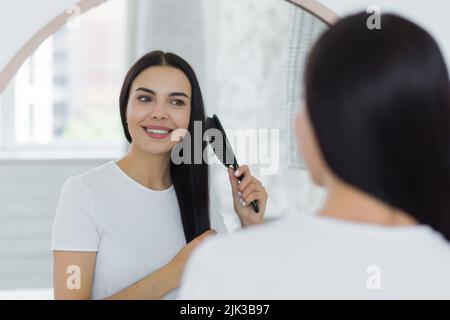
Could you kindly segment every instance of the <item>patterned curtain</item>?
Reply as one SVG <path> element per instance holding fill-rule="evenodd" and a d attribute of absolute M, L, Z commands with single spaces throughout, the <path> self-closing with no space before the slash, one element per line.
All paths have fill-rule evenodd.
<path fill-rule="evenodd" d="M 292 6 L 290 10 L 287 70 L 287 84 L 286 117 L 287 125 L 290 129 L 287 135 L 287 143 L 289 150 L 288 159 L 289 167 L 296 168 L 300 168 L 305 169 L 304 164 L 299 154 L 296 141 L 293 135 L 292 124 L 292 120 L 304 101 L 304 85 L 303 81 L 305 68 L 310 50 L 322 32 L 327 28 L 326 24 L 311 14 L 303 10 L 300 10 L 296 7 Z"/>

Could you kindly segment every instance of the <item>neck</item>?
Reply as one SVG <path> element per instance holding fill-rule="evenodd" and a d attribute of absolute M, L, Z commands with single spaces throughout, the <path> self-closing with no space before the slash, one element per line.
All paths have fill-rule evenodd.
<path fill-rule="evenodd" d="M 132 144 L 126 156 L 117 161 L 117 165 L 131 178 L 147 188 L 155 190 L 164 190 L 170 187 L 172 184 L 170 173 L 170 152 L 159 155 L 155 155 L 144 152 Z"/>
<path fill-rule="evenodd" d="M 373 224 L 377 224 L 391 226 L 414 225 L 418 223 L 412 216 L 398 209 L 394 208 L 371 196 L 335 178 L 331 178 L 325 185 L 328 191 L 328 195 L 324 205 L 319 215 L 333 217 L 339 219 L 359 222 Z"/>

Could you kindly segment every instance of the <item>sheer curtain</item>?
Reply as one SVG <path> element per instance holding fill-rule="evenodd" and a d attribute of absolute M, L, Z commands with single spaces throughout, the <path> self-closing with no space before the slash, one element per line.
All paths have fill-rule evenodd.
<path fill-rule="evenodd" d="M 289 27 L 289 36 L 287 66 L 287 97 L 286 110 L 288 126 L 292 128 L 292 121 L 288 121 L 293 118 L 304 100 L 304 90 L 303 81 L 305 66 L 310 50 L 322 32 L 326 30 L 327 25 L 306 11 L 297 9 L 296 7 L 291 7 Z M 289 164 L 291 167 L 304 168 L 304 164 L 299 154 L 294 136 L 293 135 L 293 130 L 289 130 L 286 143 L 289 147 Z"/>

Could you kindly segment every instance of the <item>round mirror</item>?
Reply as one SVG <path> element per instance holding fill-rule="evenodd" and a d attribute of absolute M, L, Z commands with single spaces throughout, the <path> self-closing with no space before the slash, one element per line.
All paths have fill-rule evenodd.
<path fill-rule="evenodd" d="M 199 79 L 208 115 L 217 114 L 230 135 L 238 163 L 249 165 L 254 175 L 263 182 L 270 195 L 266 219 L 274 219 L 283 215 L 310 212 L 321 203 L 322 192 L 312 185 L 303 167 L 292 132 L 291 119 L 303 101 L 303 70 L 309 52 L 315 41 L 327 27 L 326 18 L 318 18 L 319 13 L 304 9 L 298 5 L 300 1 L 262 0 L 109 0 L 63 25 L 53 33 L 28 57 L 8 84 L 1 96 L 0 199 L 0 298 L 50 298 L 52 294 L 52 258 L 50 248 L 52 223 L 62 185 L 68 177 L 79 174 L 106 162 L 122 157 L 128 148 L 120 122 L 118 98 L 125 73 L 134 61 L 146 52 L 157 49 L 177 53 L 191 64 Z M 211 210 L 221 210 L 229 230 L 236 230 L 239 221 L 233 211 L 228 177 L 224 169 L 218 166 L 213 168 L 211 190 L 216 205 Z"/>

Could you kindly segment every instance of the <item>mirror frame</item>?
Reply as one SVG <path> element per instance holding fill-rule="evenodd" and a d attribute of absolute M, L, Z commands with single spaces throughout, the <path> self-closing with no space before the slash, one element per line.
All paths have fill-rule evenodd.
<path fill-rule="evenodd" d="M 340 17 L 332 10 L 321 3 L 317 0 L 285 0 L 299 7 L 313 15 L 325 23 L 330 26 L 337 22 Z"/>

